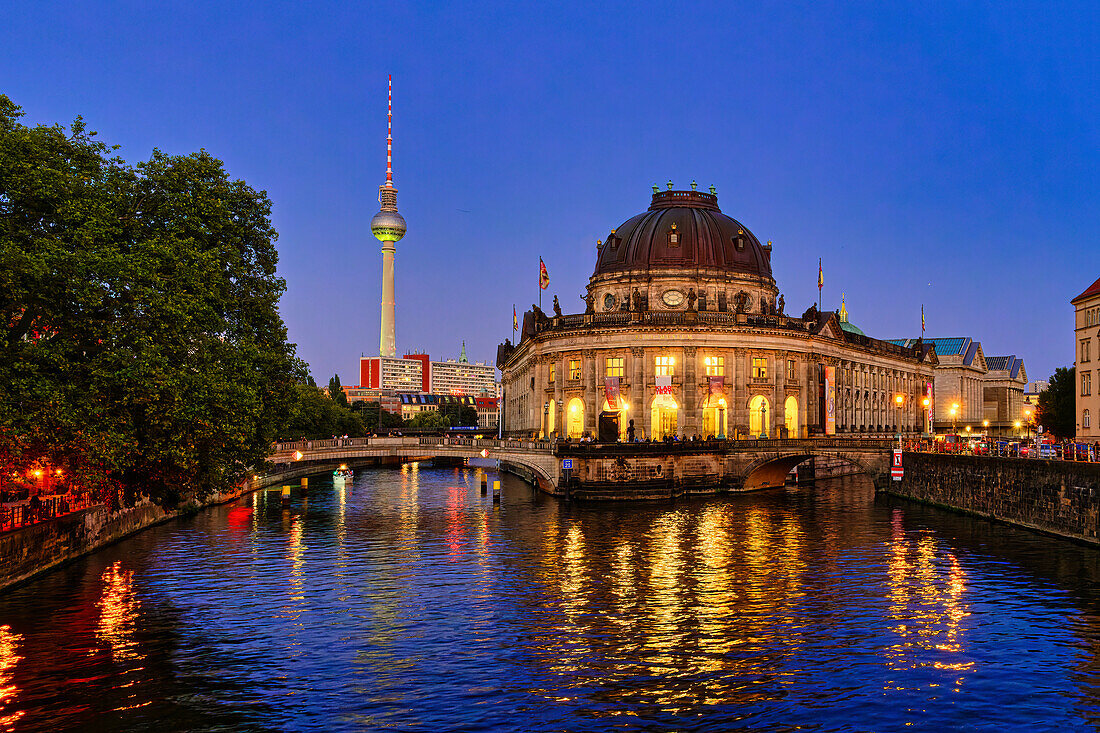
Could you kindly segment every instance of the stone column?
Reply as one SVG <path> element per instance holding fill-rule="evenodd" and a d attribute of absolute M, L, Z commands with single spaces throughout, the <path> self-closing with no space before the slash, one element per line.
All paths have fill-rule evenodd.
<path fill-rule="evenodd" d="M 684 407 L 683 412 L 683 419 L 679 421 L 683 435 L 690 436 L 700 431 L 701 420 L 697 406 L 698 402 L 697 393 L 698 389 L 696 373 L 697 367 L 697 346 L 683 346 L 683 377 L 682 386 Z"/>
<path fill-rule="evenodd" d="M 553 385 L 554 391 L 554 403 L 551 408 L 555 417 L 554 431 L 560 436 L 564 436 L 564 427 L 562 419 L 564 415 L 564 395 L 563 386 L 565 375 L 562 369 L 562 364 L 563 358 L 559 355 L 550 355 L 551 363 L 555 363 L 555 380 Z"/>
<path fill-rule="evenodd" d="M 636 438 L 640 438 L 644 432 L 646 408 L 646 384 L 644 366 L 644 349 L 640 347 L 630 347 L 630 367 L 631 373 L 630 396 L 630 409 L 627 420 L 633 419 L 635 423 Z"/>
<path fill-rule="evenodd" d="M 594 436 L 596 435 L 599 414 L 601 406 L 598 399 L 596 367 L 596 358 L 597 352 L 593 350 L 585 350 L 583 354 L 583 363 L 585 390 L 585 429 Z"/>
<path fill-rule="evenodd" d="M 730 434 L 735 430 L 739 430 L 743 438 L 747 434 L 749 423 L 747 376 L 749 369 L 747 350 L 742 348 L 735 348 L 730 362 L 733 375 L 732 397 L 728 414 Z"/>

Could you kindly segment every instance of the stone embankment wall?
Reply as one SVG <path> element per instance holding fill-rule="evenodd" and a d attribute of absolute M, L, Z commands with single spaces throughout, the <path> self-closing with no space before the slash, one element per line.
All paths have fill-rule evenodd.
<path fill-rule="evenodd" d="M 65 563 L 97 550 L 151 526 L 179 516 L 179 511 L 167 511 L 153 504 L 145 504 L 111 513 L 106 506 L 94 506 L 87 509 L 0 534 L 0 592 Z M 245 493 L 263 487 L 265 481 L 250 482 L 231 492 L 212 495 L 203 505 L 211 505 L 235 500 Z"/>
<path fill-rule="evenodd" d="M 904 479 L 885 488 L 887 493 L 1032 529 L 1097 544 L 1100 512 L 1100 464 L 1030 459 L 1019 459 L 915 453 L 905 453 L 903 457 Z"/>

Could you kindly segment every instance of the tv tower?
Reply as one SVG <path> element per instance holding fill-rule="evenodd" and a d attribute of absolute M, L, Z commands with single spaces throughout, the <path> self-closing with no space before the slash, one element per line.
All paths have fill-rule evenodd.
<path fill-rule="evenodd" d="M 395 312 L 394 260 L 396 249 L 395 245 L 406 233 L 406 224 L 397 207 L 397 191 L 392 182 L 392 74 L 389 78 L 387 126 L 387 160 L 385 184 L 379 187 L 380 211 L 371 219 L 371 233 L 382 242 L 382 285 L 380 339 L 379 356 L 396 357 Z"/>

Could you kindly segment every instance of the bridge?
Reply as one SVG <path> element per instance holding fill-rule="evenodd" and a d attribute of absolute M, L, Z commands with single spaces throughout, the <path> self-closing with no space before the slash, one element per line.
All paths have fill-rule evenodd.
<path fill-rule="evenodd" d="M 886 439 L 832 438 L 707 441 L 667 443 L 582 443 L 558 441 L 504 440 L 433 436 L 429 437 L 381 437 L 283 442 L 275 444 L 270 459 L 284 476 L 303 476 L 346 464 L 352 467 L 414 461 L 471 459 L 479 457 L 500 460 L 502 469 L 519 475 L 546 493 L 586 500 L 654 499 L 726 491 L 749 491 L 782 486 L 793 468 L 812 460 L 852 466 L 852 472 L 868 475 L 879 489 L 888 487 L 893 441 Z"/>

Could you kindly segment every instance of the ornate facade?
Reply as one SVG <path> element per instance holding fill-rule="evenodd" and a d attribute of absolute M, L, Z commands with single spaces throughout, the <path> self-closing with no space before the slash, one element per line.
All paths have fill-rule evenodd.
<path fill-rule="evenodd" d="M 503 343 L 497 351 L 504 390 L 504 434 L 517 435 L 626 437 L 632 421 L 635 438 L 661 439 L 671 435 L 709 437 L 804 437 L 817 434 L 890 435 L 898 430 L 919 434 L 926 425 L 925 390 L 937 358 L 931 345 L 902 346 L 870 338 L 836 314 L 811 308 L 799 317 L 788 316 L 771 272 L 771 243 L 763 245 L 746 227 L 721 212 L 714 192 L 655 190 L 649 210 L 626 221 L 598 245 L 597 265 L 587 288 L 586 313 L 546 315 L 536 307 L 525 313 L 519 344 Z"/>

